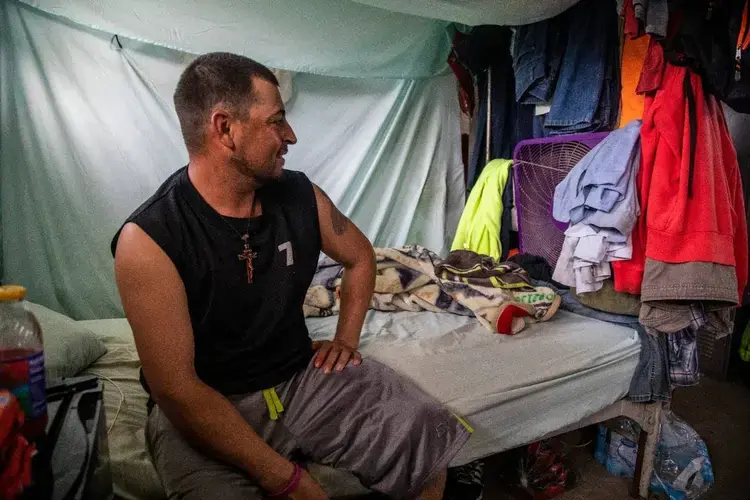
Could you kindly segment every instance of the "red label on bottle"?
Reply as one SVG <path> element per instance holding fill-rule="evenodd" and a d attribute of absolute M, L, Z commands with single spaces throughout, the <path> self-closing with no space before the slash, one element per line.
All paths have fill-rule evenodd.
<path fill-rule="evenodd" d="M 27 418 L 32 420 L 44 416 L 46 412 L 45 376 L 44 365 L 44 356 L 42 351 L 22 357 L 12 357 L 5 355 L 0 355 L 0 388 L 8 389 L 18 400 Z"/>

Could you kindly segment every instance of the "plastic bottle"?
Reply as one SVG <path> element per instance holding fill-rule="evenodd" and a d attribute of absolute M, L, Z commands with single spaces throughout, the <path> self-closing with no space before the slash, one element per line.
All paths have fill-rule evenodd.
<path fill-rule="evenodd" d="M 43 340 L 41 328 L 33 314 L 24 307 L 23 300 L 26 295 L 26 289 L 19 286 L 0 286 L 0 389 L 7 389 L 19 400 L 25 416 L 22 432 L 32 442 L 44 436 L 47 423 L 47 408 L 46 403 Z"/>

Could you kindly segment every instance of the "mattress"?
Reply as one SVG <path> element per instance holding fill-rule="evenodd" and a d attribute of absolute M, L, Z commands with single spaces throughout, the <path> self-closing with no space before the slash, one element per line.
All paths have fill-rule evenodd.
<path fill-rule="evenodd" d="M 459 465 L 528 443 L 593 414 L 625 396 L 638 361 L 640 346 L 637 333 L 631 329 L 560 311 L 550 322 L 530 326 L 513 337 L 488 333 L 474 318 L 426 312 L 404 312 L 390 313 L 369 311 L 362 331 L 361 348 L 364 356 L 386 363 L 469 421 L 476 431 L 451 465 Z M 163 493 L 145 447 L 144 432 L 147 398 L 138 381 L 139 364 L 130 329 L 126 320 L 113 319 L 81 322 L 103 340 L 110 351 L 86 371 L 104 377 L 104 396 L 108 422 L 112 427 L 109 437 L 109 449 L 116 494 L 124 498 L 143 499 L 163 498 Z M 307 319 L 311 335 L 315 340 L 332 338 L 338 317 Z"/>
<path fill-rule="evenodd" d="M 558 312 L 551 321 L 532 325 L 515 336 L 491 334 L 473 318 L 435 313 L 387 313 L 371 311 L 363 328 L 361 347 L 364 356 L 379 360 L 409 378 L 424 390 L 467 419 L 476 431 L 451 465 L 459 465 L 528 443 L 591 415 L 625 396 L 638 361 L 640 350 L 638 334 L 632 329 L 565 312 Z M 330 338 L 335 329 L 336 317 L 308 319 L 313 339 Z"/>

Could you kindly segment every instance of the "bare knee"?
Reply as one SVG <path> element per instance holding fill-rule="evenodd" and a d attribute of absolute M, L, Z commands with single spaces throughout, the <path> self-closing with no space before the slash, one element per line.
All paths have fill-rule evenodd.
<path fill-rule="evenodd" d="M 447 476 L 447 469 L 443 469 L 431 477 L 422 493 L 421 493 L 419 498 L 422 500 L 442 500 L 445 488 Z"/>

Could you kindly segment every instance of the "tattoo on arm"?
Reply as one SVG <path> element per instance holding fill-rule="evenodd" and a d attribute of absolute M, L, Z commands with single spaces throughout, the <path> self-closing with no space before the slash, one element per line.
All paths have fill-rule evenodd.
<path fill-rule="evenodd" d="M 331 205 L 331 218 L 333 229 L 337 236 L 341 236 L 347 231 L 348 227 L 348 218 L 341 213 L 332 203 Z"/>
<path fill-rule="evenodd" d="M 338 210 L 326 193 L 320 188 L 320 193 L 327 199 L 330 204 L 331 214 L 331 221 L 334 232 L 337 236 L 341 236 L 348 230 L 348 226 L 349 222 L 348 218 Z"/>

